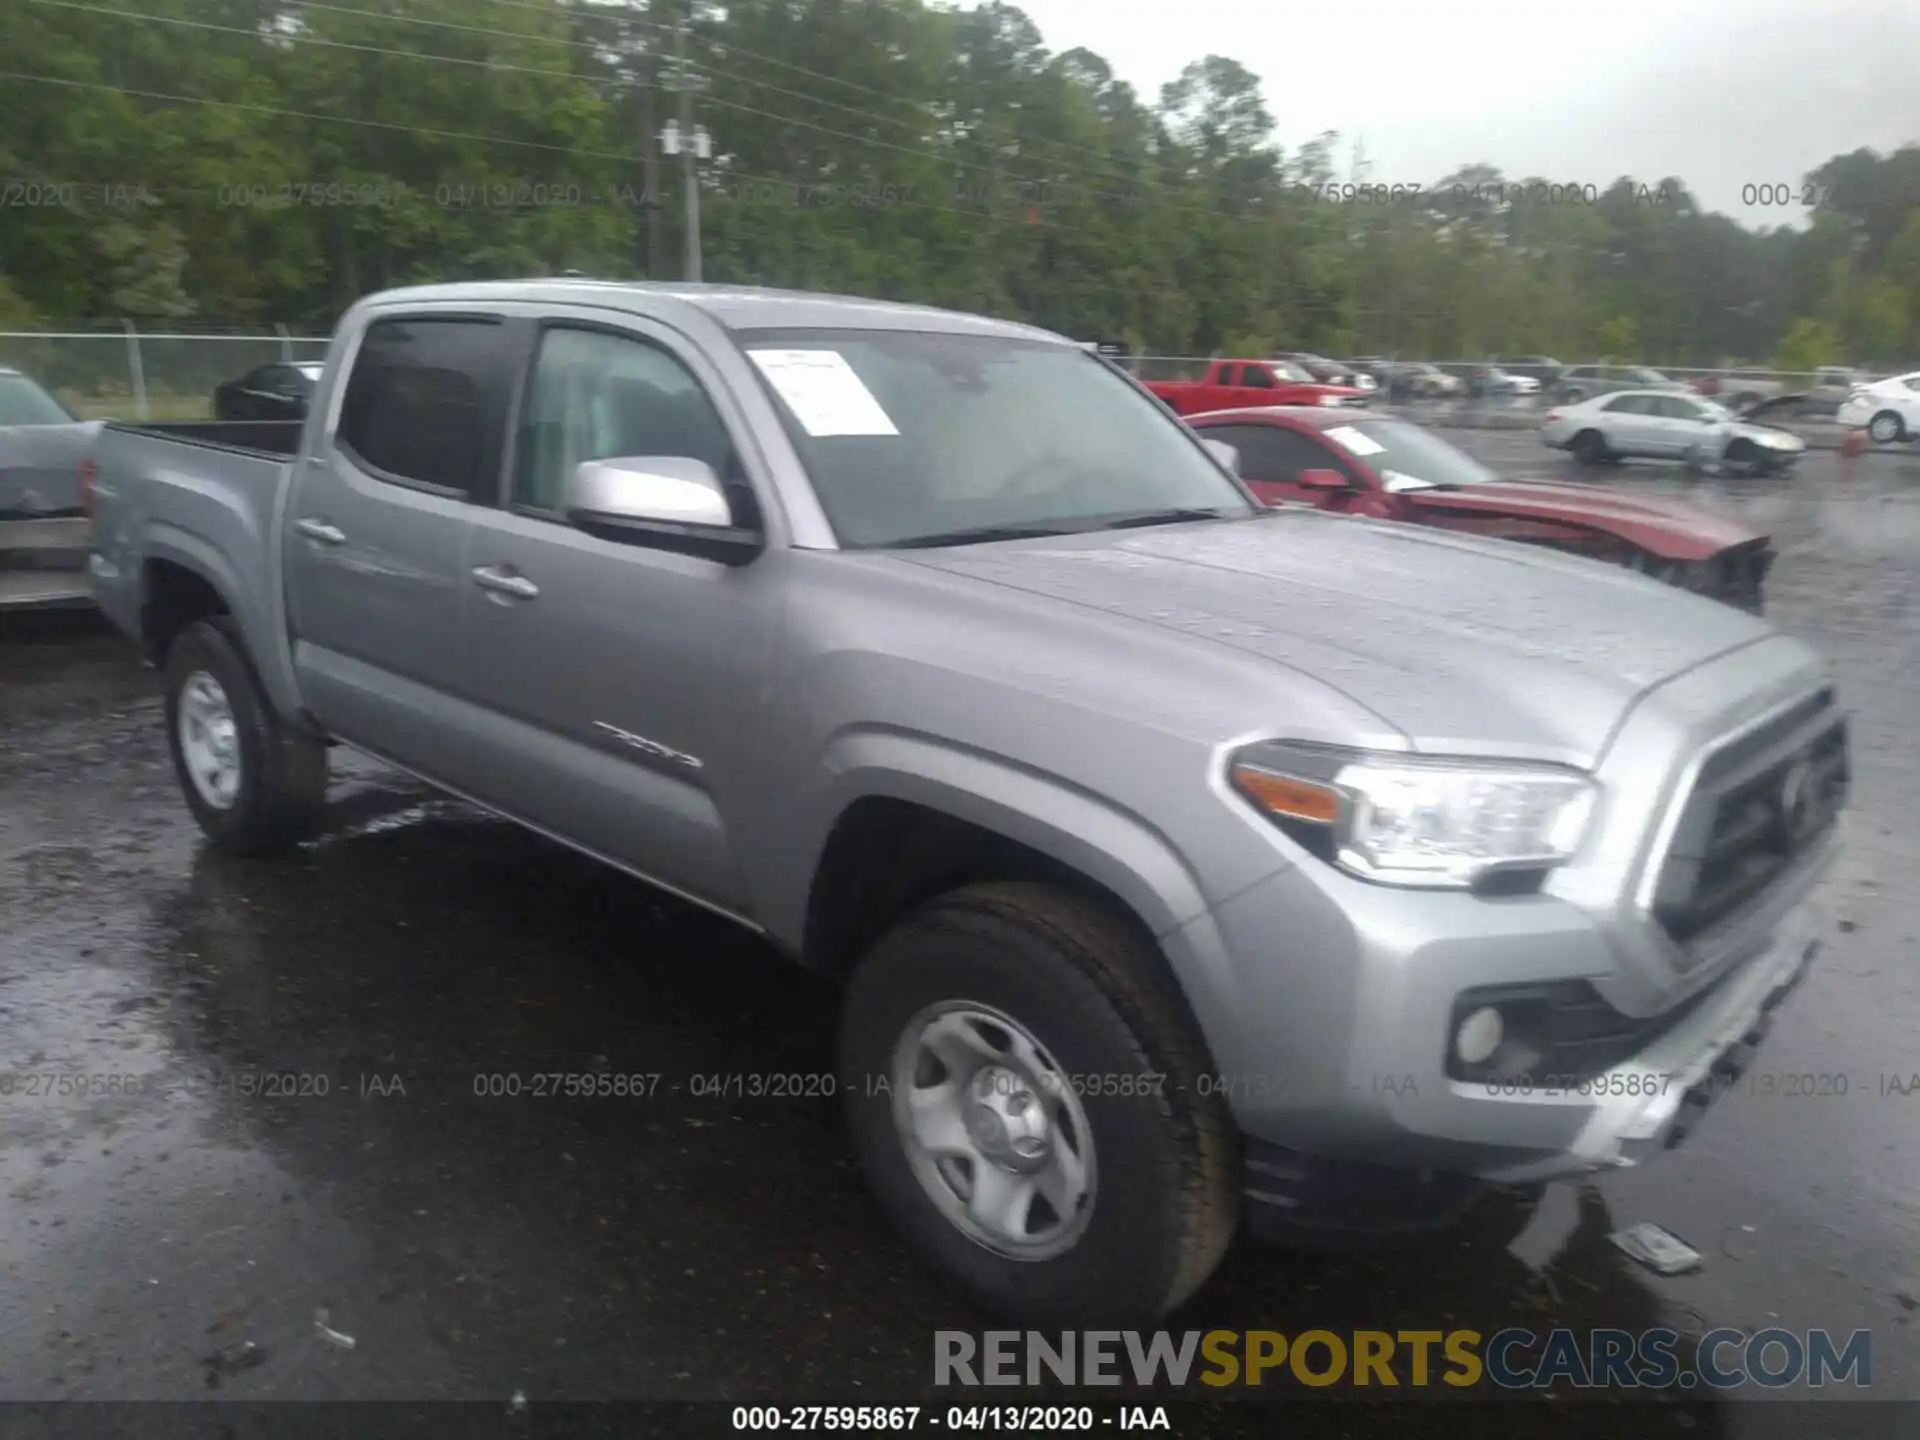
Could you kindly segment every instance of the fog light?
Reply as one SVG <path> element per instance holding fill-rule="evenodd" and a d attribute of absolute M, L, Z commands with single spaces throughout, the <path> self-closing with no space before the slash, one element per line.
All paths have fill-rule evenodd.
<path fill-rule="evenodd" d="M 1504 1024 L 1499 1011 L 1492 1007 L 1483 1007 L 1471 1013 L 1461 1024 L 1456 1034 L 1455 1046 L 1457 1058 L 1469 1065 L 1478 1065 L 1490 1059 L 1499 1048 L 1504 1037 Z"/>

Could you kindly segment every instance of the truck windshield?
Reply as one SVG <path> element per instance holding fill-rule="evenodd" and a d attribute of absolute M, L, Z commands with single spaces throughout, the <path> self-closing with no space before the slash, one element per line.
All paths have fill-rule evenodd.
<path fill-rule="evenodd" d="M 1389 490 L 1398 491 L 1478 484 L 1496 480 L 1500 477 L 1478 461 L 1427 430 L 1405 422 L 1372 420 L 1331 427 L 1322 433 L 1375 471 Z"/>
<path fill-rule="evenodd" d="M 30 378 L 18 374 L 0 375 L 0 426 L 64 425 L 74 422 L 76 418 L 57 400 Z"/>
<path fill-rule="evenodd" d="M 859 548 L 994 538 L 993 532 L 1068 533 L 1133 520 L 1252 516 L 1260 511 L 1176 419 L 1100 361 L 1077 347 L 1000 337 L 907 332 L 756 332 L 745 347 L 779 410 L 841 544 Z"/>

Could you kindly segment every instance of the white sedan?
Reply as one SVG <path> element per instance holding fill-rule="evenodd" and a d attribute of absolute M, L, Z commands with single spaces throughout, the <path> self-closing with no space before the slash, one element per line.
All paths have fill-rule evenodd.
<path fill-rule="evenodd" d="M 1920 371 L 1855 388 L 1838 409 L 1836 419 L 1840 425 L 1851 428 L 1865 428 L 1873 442 L 1884 444 L 1920 438 Z"/>
<path fill-rule="evenodd" d="M 1789 468 L 1805 454 L 1805 441 L 1787 430 L 1747 420 L 1714 402 L 1667 390 L 1625 390 L 1606 394 L 1576 404 L 1555 406 L 1542 422 L 1541 439 L 1548 447 L 1570 451 L 1583 464 L 1602 464 L 1630 457 L 1678 459 L 1699 470 L 1730 466 L 1761 474 Z"/>

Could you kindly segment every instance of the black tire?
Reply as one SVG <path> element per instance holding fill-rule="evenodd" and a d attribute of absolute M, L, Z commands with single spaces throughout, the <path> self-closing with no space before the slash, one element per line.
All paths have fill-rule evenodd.
<path fill-rule="evenodd" d="M 328 781 L 327 749 L 323 743 L 286 725 L 271 707 L 240 642 L 237 629 L 229 617 L 219 616 L 188 626 L 169 646 L 164 665 L 167 737 L 176 775 L 187 805 L 210 840 L 223 851 L 245 857 L 282 853 L 313 835 L 320 819 Z M 239 760 L 239 780 L 233 799 L 224 807 L 212 803 L 196 784 L 182 742 L 181 697 L 190 679 L 201 673 L 211 676 L 224 694 L 232 715 Z"/>
<path fill-rule="evenodd" d="M 1237 1229 L 1241 1199 L 1237 1131 L 1218 1091 L 1201 1092 L 1210 1063 L 1196 1024 L 1146 936 L 1099 905 L 1051 886 L 1010 882 L 969 886 L 931 902 L 884 937 L 851 976 L 844 1005 L 840 1062 L 853 1139 L 874 1191 L 912 1250 L 990 1313 L 1026 1324 L 1150 1325 L 1186 1300 L 1216 1268 Z M 896 1052 L 912 1022 L 930 1006 L 955 1000 L 991 1008 L 1023 1025 L 1066 1076 L 1142 1077 L 1138 1094 L 1080 1094 L 1093 1145 L 1095 1184 L 1090 1218 L 1072 1247 L 1049 1259 L 1010 1259 L 972 1237 L 942 1213 L 914 1170 L 894 1119 L 893 1095 L 874 1092 L 869 1076 L 893 1076 Z"/>
<path fill-rule="evenodd" d="M 1727 464 L 1745 469 L 1754 476 L 1767 476 L 1777 468 L 1774 459 L 1759 446 L 1745 439 L 1738 439 L 1728 446 L 1723 459 Z"/>
<path fill-rule="evenodd" d="M 1589 429 L 1579 432 L 1568 447 L 1578 463 L 1591 466 L 1603 464 L 1611 458 L 1611 452 L 1604 438 L 1598 430 Z"/>
<path fill-rule="evenodd" d="M 1868 436 L 1874 443 L 1885 444 L 1895 443 L 1907 438 L 1904 419 L 1894 410 L 1884 410 L 1874 415 L 1867 424 Z"/>

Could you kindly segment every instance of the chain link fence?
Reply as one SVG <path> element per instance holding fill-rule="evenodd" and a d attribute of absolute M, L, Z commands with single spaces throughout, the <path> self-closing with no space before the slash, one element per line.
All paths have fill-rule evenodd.
<path fill-rule="evenodd" d="M 200 332 L 142 331 L 130 322 L 57 332 L 0 332 L 0 366 L 23 371 L 48 389 L 84 419 L 211 419 L 213 390 L 219 385 L 270 363 L 324 358 L 329 337 L 295 336 L 279 325 L 265 331 Z"/>

